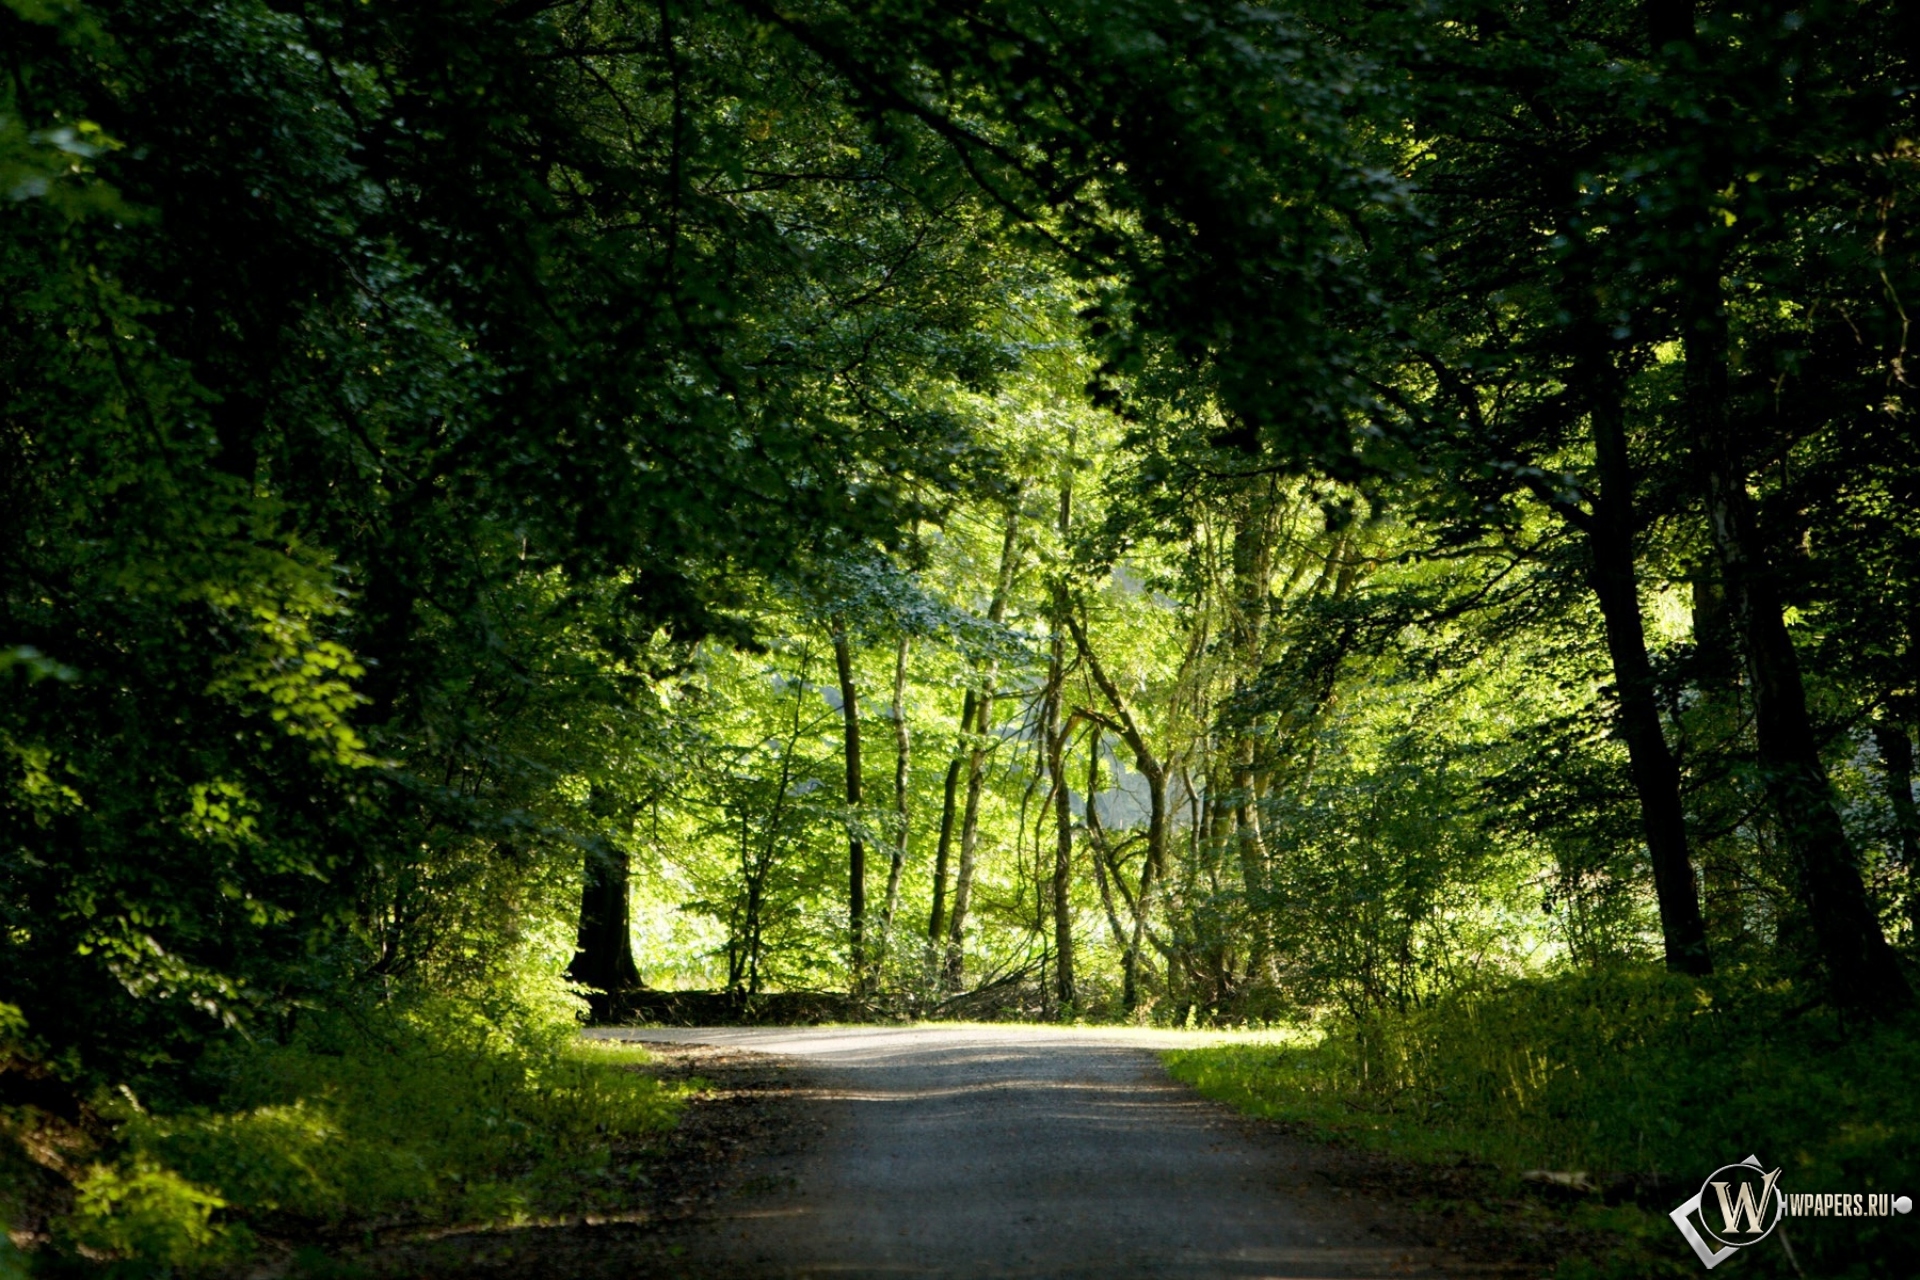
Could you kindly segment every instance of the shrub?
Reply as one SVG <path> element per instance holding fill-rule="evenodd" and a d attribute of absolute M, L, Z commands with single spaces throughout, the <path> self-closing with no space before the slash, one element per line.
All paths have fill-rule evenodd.
<path fill-rule="evenodd" d="M 227 1206 L 220 1196 L 159 1165 L 145 1154 L 136 1154 L 118 1165 L 97 1165 L 77 1184 L 75 1209 L 64 1222 L 62 1233 L 69 1243 L 91 1253 L 143 1265 L 142 1269 L 173 1268 L 225 1260 L 245 1239 L 211 1220 L 214 1212 Z"/>

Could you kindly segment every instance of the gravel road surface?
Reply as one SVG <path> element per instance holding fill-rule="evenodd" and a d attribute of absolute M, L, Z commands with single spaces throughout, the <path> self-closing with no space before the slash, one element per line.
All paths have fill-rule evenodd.
<path fill-rule="evenodd" d="M 735 1199 L 690 1247 L 694 1270 L 725 1280 L 765 1277 L 1069 1277 L 1132 1278 L 1266 1277 L 1325 1280 L 1435 1275 L 1428 1252 L 1408 1243 L 1404 1229 L 1364 1203 L 1341 1197 L 1311 1176 L 1303 1150 L 1279 1135 L 1266 1135 L 1166 1078 L 1153 1050 L 1196 1042 L 1190 1035 L 1122 1030 L 933 1025 L 895 1028 L 603 1029 L 589 1034 L 611 1038 L 722 1045 L 780 1054 L 799 1061 L 814 1091 L 819 1138 L 751 1179 L 757 1193 Z"/>

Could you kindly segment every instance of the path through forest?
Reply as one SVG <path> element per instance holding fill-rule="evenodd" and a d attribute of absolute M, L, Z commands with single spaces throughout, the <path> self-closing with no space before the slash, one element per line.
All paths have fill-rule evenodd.
<path fill-rule="evenodd" d="M 751 1181 L 764 1190 L 736 1200 L 687 1245 L 697 1271 L 734 1280 L 780 1276 L 1101 1277 L 1199 1277 L 1378 1278 L 1434 1274 L 1430 1259 L 1386 1213 L 1334 1193 L 1312 1175 L 1309 1150 L 1278 1135 L 1256 1135 L 1240 1120 L 1167 1079 L 1152 1050 L 1193 1041 L 1174 1032 L 1005 1026 L 925 1026 L 876 1028 L 604 1029 L 590 1034 L 611 1038 L 715 1044 L 779 1053 L 804 1062 L 817 1088 L 821 1138 Z"/>

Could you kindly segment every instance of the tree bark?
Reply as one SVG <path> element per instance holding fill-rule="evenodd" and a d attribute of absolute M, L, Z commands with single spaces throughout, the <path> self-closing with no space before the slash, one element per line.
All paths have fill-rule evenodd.
<path fill-rule="evenodd" d="M 1248 679 L 1258 674 L 1264 665 L 1273 568 L 1272 479 L 1262 478 L 1262 487 L 1249 492 L 1236 518 L 1232 546 L 1234 599 L 1228 635 L 1240 669 L 1234 680 L 1235 697 L 1243 693 Z M 1268 855 L 1258 807 L 1259 780 L 1256 775 L 1256 724 L 1241 724 L 1228 745 L 1234 800 L 1234 829 L 1244 885 L 1252 908 L 1257 914 L 1268 883 Z M 1265 929 L 1256 925 L 1255 951 L 1265 951 Z"/>
<path fill-rule="evenodd" d="M 1071 791 L 1065 767 L 1066 741 L 1072 722 L 1063 723 L 1062 711 L 1067 667 L 1061 619 L 1070 606 L 1065 581 L 1056 579 L 1052 590 L 1054 615 L 1050 629 L 1048 696 L 1044 729 L 1048 768 L 1054 786 L 1055 830 L 1055 855 L 1052 880 L 1052 908 L 1056 957 L 1055 990 L 1060 1017 L 1067 1018 L 1077 1003 L 1071 895 L 1073 843 Z M 1060 485 L 1057 526 L 1063 548 L 1070 544 L 1073 512 L 1072 470 L 1068 467 Z"/>
<path fill-rule="evenodd" d="M 1610 372 L 1595 375 L 1589 411 L 1601 488 L 1586 526 L 1592 585 L 1600 605 L 1616 688 L 1616 727 L 1628 751 L 1631 774 L 1640 800 L 1642 826 L 1652 865 L 1668 969 L 1699 976 L 1711 973 L 1712 963 L 1689 846 L 1679 776 L 1659 715 L 1654 674 L 1647 648 L 1638 590 L 1634 485 L 1619 387 Z"/>
<path fill-rule="evenodd" d="M 970 688 L 964 695 L 956 747 L 945 776 L 941 824 L 937 842 L 928 933 L 930 943 L 938 947 L 944 934 L 947 884 L 949 878 L 951 847 L 957 810 L 959 780 L 966 761 L 967 742 L 975 717 L 977 692 Z"/>
<path fill-rule="evenodd" d="M 1155 883 L 1166 879 L 1168 830 L 1167 767 L 1150 748 L 1128 704 L 1091 647 L 1087 633 L 1077 617 L 1070 610 L 1064 615 L 1081 657 L 1112 710 L 1113 719 L 1085 712 L 1091 720 L 1107 721 L 1135 753 L 1136 766 L 1149 783 L 1149 818 L 1146 855 L 1134 904 L 1134 926 L 1128 952 L 1137 964 L 1149 932 L 1148 922 Z"/>
<path fill-rule="evenodd" d="M 1906 906 L 1914 944 L 1920 947 L 1920 818 L 1913 795 L 1913 747 L 1905 726 L 1889 720 L 1882 720 L 1873 727 L 1876 747 L 1881 758 L 1886 795 L 1893 813 L 1895 842 L 1907 880 Z"/>
<path fill-rule="evenodd" d="M 990 729 L 996 667 L 988 666 L 976 704 L 977 728 L 967 758 L 967 788 L 960 833 L 960 855 L 948 928 L 945 982 L 950 989 L 958 989 L 964 980 L 964 936 L 976 863 L 979 812 L 984 783 L 985 739 Z M 1016 490 L 1008 510 L 995 589 L 989 603 L 988 620 L 995 624 L 1003 623 L 1017 567 L 1019 523 L 1024 490 Z"/>
<path fill-rule="evenodd" d="M 898 902 L 900 883 L 910 844 L 910 761 L 911 735 L 904 708 L 904 697 L 909 667 L 910 639 L 903 634 L 898 643 L 890 712 L 893 727 L 895 752 L 894 787 L 895 838 L 891 857 L 882 922 L 883 935 L 890 943 Z"/>
<path fill-rule="evenodd" d="M 1065 770 L 1065 745 L 1070 726 L 1062 722 L 1061 707 L 1065 676 L 1064 643 L 1056 620 L 1049 648 L 1049 679 L 1045 697 L 1042 728 L 1055 817 L 1055 853 L 1051 884 L 1051 900 L 1056 958 L 1055 993 L 1060 1015 L 1066 1018 L 1076 1002 L 1074 954 L 1070 890 L 1072 870 L 1073 832 L 1069 782 Z M 1056 610 L 1062 602 L 1058 598 L 1063 592 L 1056 594 Z"/>
<path fill-rule="evenodd" d="M 1130 1011 L 1136 1008 L 1138 1000 L 1137 934 L 1131 937 L 1121 921 L 1115 905 L 1113 888 L 1118 887 L 1125 898 L 1125 884 L 1119 880 L 1118 865 L 1109 866 L 1109 857 L 1096 803 L 1100 788 L 1100 727 L 1097 721 L 1088 736 L 1089 751 L 1086 808 L 1086 821 L 1097 887 L 1115 943 L 1122 953 L 1123 1007 Z"/>
<path fill-rule="evenodd" d="M 596 992 L 588 998 L 596 1020 L 611 1016 L 614 995 L 640 987 L 641 979 L 632 954 L 630 928 L 630 861 L 625 849 L 610 843 L 585 854 L 576 951 L 567 971 L 569 979 Z"/>
<path fill-rule="evenodd" d="M 964 981 L 964 935 L 976 865 L 980 806 L 984 787 L 986 750 L 983 742 L 991 728 L 992 693 L 990 688 L 981 692 L 977 702 L 976 723 L 972 730 L 974 742 L 968 754 L 967 785 L 960 830 L 960 855 L 956 875 L 948 933 L 944 980 L 949 989 L 958 989 Z"/>
<path fill-rule="evenodd" d="M 851 651 L 844 623 L 836 619 L 831 632 L 841 699 L 844 728 L 845 788 L 848 811 L 849 884 L 849 948 L 852 992 L 856 995 L 862 994 L 865 984 L 865 845 L 860 833 L 860 809 L 864 802 L 861 761 L 861 741 L 856 688 L 852 666 Z"/>
<path fill-rule="evenodd" d="M 1111 706 L 1115 719 L 1112 726 L 1135 753 L 1136 764 L 1150 783 L 1149 849 L 1150 859 L 1158 872 L 1164 872 L 1167 850 L 1166 767 L 1149 746 L 1132 713 L 1131 708 L 1092 649 L 1086 632 L 1077 617 L 1069 613 L 1067 617 L 1068 626 L 1095 682 Z"/>
<path fill-rule="evenodd" d="M 1066 659 L 1066 640 L 1059 626 L 1070 606 L 1065 578 L 1055 578 L 1053 591 L 1054 615 L 1046 649 L 1046 720 L 1043 731 L 1046 744 L 1046 769 L 1054 782 L 1054 888 L 1054 994 L 1062 1019 L 1069 1017 L 1079 1002 L 1073 981 L 1073 787 L 1069 787 L 1066 757 L 1073 721 L 1062 722 L 1062 705 L 1068 692 L 1068 663 Z M 1068 465 L 1060 481 L 1060 510 L 1056 524 L 1062 549 L 1070 548 L 1073 537 L 1073 450 L 1078 437 L 1068 430 Z"/>
<path fill-rule="evenodd" d="M 1704 485 L 1710 526 L 1752 689 L 1759 762 L 1835 1003 L 1867 1015 L 1882 1015 L 1912 1005 L 1912 992 L 1868 902 L 1855 851 L 1834 806 L 1830 782 L 1815 739 L 1798 662 L 1771 568 L 1755 527 L 1746 467 L 1733 437 L 1728 393 L 1728 331 L 1716 267 L 1712 276 L 1693 281 L 1693 309 L 1684 339 L 1684 371 L 1687 408 Z"/>
<path fill-rule="evenodd" d="M 748 891 L 743 936 L 746 975 L 745 994 L 749 1001 L 760 993 L 761 962 L 764 951 L 766 888 L 775 864 L 780 833 L 792 787 L 794 762 L 801 738 L 805 732 L 804 709 L 809 693 L 810 661 L 804 656 L 798 679 L 792 685 L 794 691 L 792 720 L 782 745 L 780 769 L 774 802 L 766 821 L 765 836 L 754 853 L 750 854 L 743 820 L 742 851 L 743 869 Z M 738 972 L 731 976 L 730 989 L 738 990 Z"/>

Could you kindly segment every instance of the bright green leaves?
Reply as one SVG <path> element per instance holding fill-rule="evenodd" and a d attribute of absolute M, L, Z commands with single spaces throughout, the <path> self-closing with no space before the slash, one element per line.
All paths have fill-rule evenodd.
<path fill-rule="evenodd" d="M 219 1196 L 150 1161 L 134 1161 L 127 1167 L 97 1166 L 79 1182 L 74 1212 L 64 1225 L 72 1244 L 108 1257 L 135 1258 L 165 1267 L 178 1267 L 215 1260 L 227 1233 L 212 1220 L 214 1213 L 227 1205 Z"/>
<path fill-rule="evenodd" d="M 368 700 L 353 683 L 366 672 L 342 643 L 316 637 L 310 620 L 257 604 L 249 612 L 254 644 L 226 662 L 209 691 L 239 697 L 251 695 L 265 701 L 267 717 L 291 736 L 313 743 L 317 758 L 345 766 L 364 766 L 373 762 L 351 720 L 351 714 Z"/>

